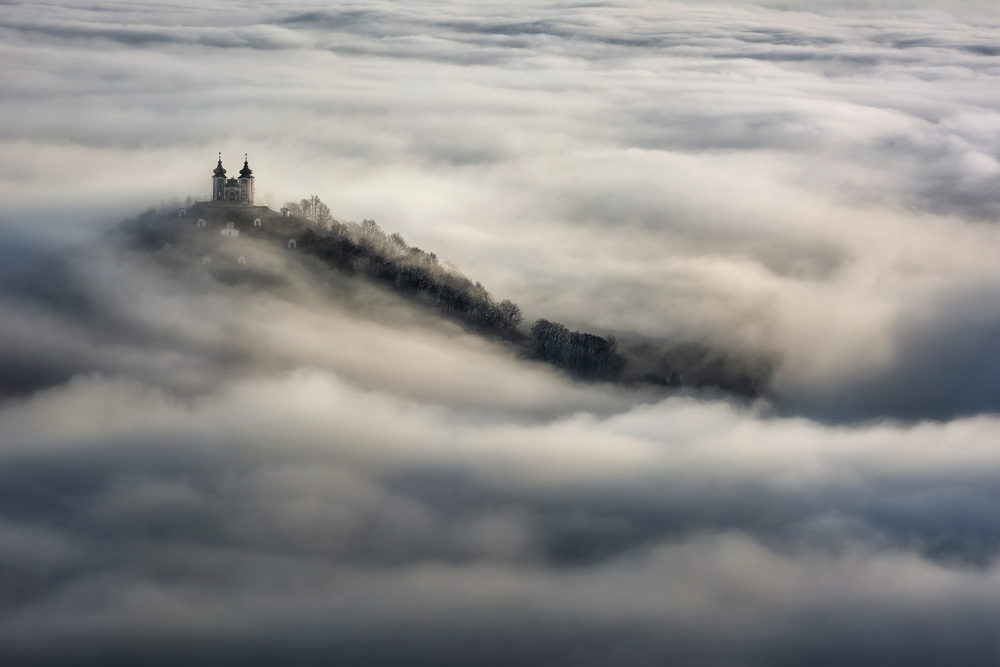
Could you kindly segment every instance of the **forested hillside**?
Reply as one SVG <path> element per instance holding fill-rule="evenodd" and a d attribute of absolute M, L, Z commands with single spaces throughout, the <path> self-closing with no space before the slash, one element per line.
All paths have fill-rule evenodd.
<path fill-rule="evenodd" d="M 407 244 L 399 233 L 386 233 L 374 220 L 338 221 L 331 216 L 328 207 L 316 197 L 286 204 L 288 217 L 262 207 L 244 210 L 195 205 L 181 218 L 173 211 L 152 209 L 120 226 L 131 246 L 148 251 L 170 250 L 195 262 L 200 256 L 208 259 L 221 244 L 234 243 L 218 233 L 230 221 L 240 233 L 239 243 L 272 242 L 316 259 L 339 272 L 364 278 L 460 324 L 478 334 L 513 346 L 520 356 L 557 367 L 578 380 L 652 385 L 669 388 L 689 387 L 713 387 L 752 398 L 764 391 L 772 369 L 768 360 L 747 358 L 694 341 L 653 341 L 626 333 L 603 335 L 570 329 L 565 325 L 541 317 L 529 325 L 524 322 L 521 308 L 510 299 L 497 300 L 481 283 L 473 281 L 432 253 Z M 256 266 L 212 264 L 212 273 L 225 283 L 267 279 Z"/>

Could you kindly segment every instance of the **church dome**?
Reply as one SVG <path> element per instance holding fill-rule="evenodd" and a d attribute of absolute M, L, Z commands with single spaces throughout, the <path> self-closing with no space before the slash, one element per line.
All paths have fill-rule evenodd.
<path fill-rule="evenodd" d="M 239 173 L 240 178 L 252 178 L 252 171 L 248 165 L 248 159 L 245 159 L 243 167 Z"/>
<path fill-rule="evenodd" d="M 221 156 L 214 171 L 214 177 L 221 178 L 225 178 L 226 174 L 226 170 L 222 167 Z"/>

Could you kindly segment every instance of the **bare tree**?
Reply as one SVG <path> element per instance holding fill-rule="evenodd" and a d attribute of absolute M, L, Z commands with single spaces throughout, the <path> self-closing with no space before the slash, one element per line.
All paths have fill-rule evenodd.
<path fill-rule="evenodd" d="M 503 329 L 513 331 L 520 325 L 523 319 L 521 310 L 517 304 L 508 299 L 504 299 L 496 306 L 499 313 L 500 324 Z"/>
<path fill-rule="evenodd" d="M 375 221 L 370 219 L 364 219 L 361 224 L 361 228 L 362 236 L 370 239 L 381 238 L 385 237 L 385 233 Z"/>
<path fill-rule="evenodd" d="M 302 212 L 302 216 L 308 219 L 327 226 L 333 219 L 328 206 L 319 199 L 318 195 L 311 195 L 309 198 L 301 200 L 299 206 Z"/>

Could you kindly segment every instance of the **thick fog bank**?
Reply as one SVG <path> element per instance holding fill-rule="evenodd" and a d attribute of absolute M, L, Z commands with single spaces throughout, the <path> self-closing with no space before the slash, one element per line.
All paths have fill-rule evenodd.
<path fill-rule="evenodd" d="M 243 248 L 249 266 L 274 278 L 254 284 L 219 283 L 220 254 L 211 266 L 173 250 L 139 253 L 108 244 L 64 253 L 9 245 L 2 281 L 4 368 L 47 369 L 6 384 L 0 415 L 0 656 L 16 664 L 264 664 L 277 659 L 304 664 L 610 664 L 783 664 L 898 661 L 936 665 L 946 655 L 986 663 L 995 656 L 1000 453 L 994 446 L 997 418 L 986 416 L 931 423 L 830 427 L 800 418 L 773 418 L 770 407 L 573 383 L 363 281 L 325 271 L 293 250 L 249 241 Z"/>
<path fill-rule="evenodd" d="M 998 341 L 1000 296 L 998 18 L 973 2 L 937 3 L 657 3 L 301 2 L 131 3 L 1 3 L 0 200 L 0 664 L 698 665 L 993 664 L 1000 658 L 1000 492 Z M 774 366 L 767 398 L 750 404 L 691 391 L 578 383 L 356 276 L 339 275 L 295 250 L 240 238 L 214 259 L 94 239 L 113 226 L 105 210 L 135 211 L 161 200 L 205 199 L 219 149 L 231 174 L 250 151 L 259 201 L 273 206 L 317 193 L 339 219 L 372 219 L 522 307 L 528 323 L 540 317 L 637 344 L 691 341 Z"/>

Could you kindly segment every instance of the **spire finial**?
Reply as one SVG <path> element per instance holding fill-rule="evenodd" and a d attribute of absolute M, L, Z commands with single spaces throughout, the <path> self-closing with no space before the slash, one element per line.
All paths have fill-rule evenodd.
<path fill-rule="evenodd" d="M 240 177 L 247 179 L 252 178 L 252 171 L 249 167 L 248 160 L 248 153 L 245 153 L 245 159 L 243 167 L 239 173 Z"/>
<path fill-rule="evenodd" d="M 222 165 L 221 158 L 221 152 L 219 152 L 219 160 L 217 166 L 213 172 L 214 178 L 225 178 L 226 171 Z"/>

